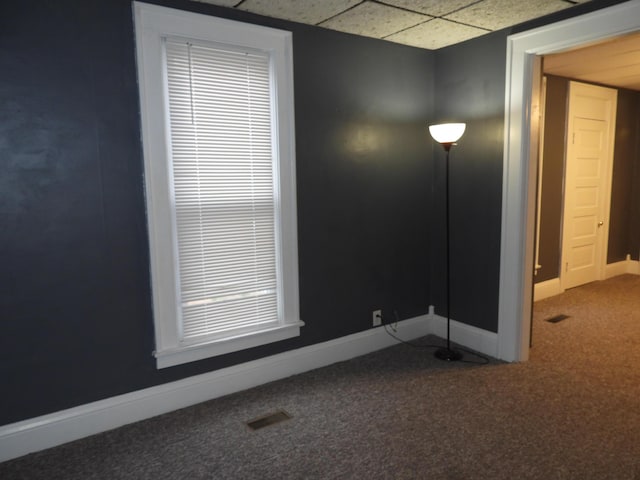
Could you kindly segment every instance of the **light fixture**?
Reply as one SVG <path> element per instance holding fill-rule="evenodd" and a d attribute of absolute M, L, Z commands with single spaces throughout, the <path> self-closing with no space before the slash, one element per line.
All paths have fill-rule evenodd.
<path fill-rule="evenodd" d="M 440 348 L 434 353 L 435 357 L 441 360 L 450 361 L 458 361 L 462 359 L 462 353 L 451 348 L 450 341 L 450 292 L 451 288 L 450 273 L 450 225 L 449 202 L 449 163 L 450 149 L 462 136 L 466 127 L 466 123 L 447 123 L 428 126 L 430 133 L 434 140 L 442 145 L 446 153 L 445 176 L 445 193 L 446 227 L 446 296 L 447 328 L 446 347 Z"/>
<path fill-rule="evenodd" d="M 447 123 L 445 124 L 430 125 L 429 130 L 431 135 L 436 142 L 441 143 L 447 152 L 448 152 L 453 144 L 461 138 L 466 128 L 466 123 Z"/>

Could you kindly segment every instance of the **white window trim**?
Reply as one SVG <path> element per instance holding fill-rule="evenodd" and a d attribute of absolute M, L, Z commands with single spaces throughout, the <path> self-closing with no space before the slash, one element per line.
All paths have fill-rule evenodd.
<path fill-rule="evenodd" d="M 298 273 L 293 90 L 292 44 L 290 32 L 142 3 L 134 2 L 138 74 L 140 94 L 147 211 L 150 251 L 157 367 L 163 368 L 274 342 L 297 336 L 303 323 L 299 317 Z M 278 245 L 278 265 L 283 317 L 278 327 L 194 345 L 181 345 L 179 334 L 178 313 L 179 303 L 176 229 L 170 201 L 172 194 L 172 183 L 169 158 L 169 126 L 162 44 L 162 38 L 174 36 L 269 51 L 272 56 L 275 80 L 277 145 L 279 186 Z"/>

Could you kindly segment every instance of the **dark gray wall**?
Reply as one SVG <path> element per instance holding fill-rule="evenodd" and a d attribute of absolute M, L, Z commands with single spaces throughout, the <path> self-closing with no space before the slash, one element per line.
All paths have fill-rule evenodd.
<path fill-rule="evenodd" d="M 489 331 L 497 332 L 501 218 L 506 37 L 506 32 L 497 32 L 474 40 L 436 51 L 436 108 L 435 117 L 437 121 L 458 121 L 467 123 L 466 133 L 451 152 L 450 175 L 451 221 L 451 317 L 457 320 Z M 439 314 L 446 314 L 444 297 L 446 293 L 444 246 L 434 238 L 432 246 L 433 261 L 432 266 L 434 303 Z M 438 202 L 441 208 L 435 211 L 433 224 L 438 232 L 444 228 L 444 154 L 438 146 L 434 156 L 434 202 Z"/>
<path fill-rule="evenodd" d="M 0 425 L 369 329 L 372 309 L 397 310 L 402 318 L 426 313 L 429 301 L 430 190 L 431 146 L 425 126 L 433 114 L 433 54 L 428 51 L 255 16 L 194 2 L 162 2 L 167 5 L 293 30 L 295 83 L 301 317 L 306 323 L 299 338 L 159 371 L 151 354 L 154 346 L 132 14 L 130 0 L 68 0 L 61 2 L 27 0 L 0 4 L 0 128 L 0 257 L 2 285 L 0 292 L 0 376 L 4 388 L 0 400 Z"/>
<path fill-rule="evenodd" d="M 638 145 L 640 141 L 640 92 L 623 89 L 618 89 L 614 160 L 612 176 L 612 187 L 607 262 L 612 263 L 625 260 L 627 254 L 631 254 L 632 260 L 638 260 L 640 251 L 640 239 L 637 232 L 640 231 L 640 220 L 638 200 L 640 185 L 636 174 L 640 168 L 640 158 L 638 150 Z"/>
<path fill-rule="evenodd" d="M 638 153 L 638 143 L 640 139 L 640 124 L 638 114 L 640 103 L 640 93 L 618 88 L 615 141 L 607 263 L 612 263 L 624 260 L 629 252 L 632 259 L 637 260 L 640 249 L 640 220 L 638 200 L 640 185 L 637 176 L 640 160 Z M 541 204 L 540 253 L 539 261 L 542 266 L 535 278 L 535 283 L 559 277 L 562 225 L 564 164 L 567 98 L 568 94 L 568 79 L 547 75 L 547 96 L 545 108 L 544 157 Z"/>
<path fill-rule="evenodd" d="M 452 152 L 451 172 L 452 218 L 452 317 L 459 321 L 492 331 L 497 331 L 497 316 L 499 296 L 499 277 L 504 113 L 506 50 L 506 37 L 512 33 L 517 33 L 623 2 L 625 0 L 594 0 L 575 7 L 456 45 L 436 51 L 436 121 L 467 121 L 467 132 Z M 434 238 L 432 245 L 432 274 L 434 302 L 437 312 L 444 313 L 444 264 L 442 245 Z M 442 152 L 435 151 L 434 202 L 442 201 Z M 441 209 L 434 211 L 433 225 L 441 228 L 443 224 Z"/>
<path fill-rule="evenodd" d="M 397 309 L 402 318 L 424 313 L 430 303 L 443 314 L 442 153 L 427 136 L 426 124 L 449 119 L 468 122 L 468 131 L 452 154 L 453 318 L 496 332 L 497 320 L 506 32 L 498 32 L 436 53 L 264 18 L 196 2 L 169 0 L 152 2 L 292 30 L 294 41 L 301 317 L 306 323 L 300 338 L 160 371 L 155 369 L 147 239 L 131 9 L 130 0 L 25 0 L 0 3 L 0 195 L 2 287 L 0 291 L 0 374 L 4 386 L 0 401 L 0 425 L 277 353 L 367 329 L 373 308 Z M 593 1 L 518 28 L 522 30 L 615 3 L 620 0 Z"/>
<path fill-rule="evenodd" d="M 541 267 L 534 278 L 535 282 L 546 281 L 558 277 L 559 272 L 561 245 L 561 217 L 563 206 L 563 190 L 565 143 L 568 79 L 547 75 L 544 129 L 543 162 L 540 208 L 539 261 Z"/>
<path fill-rule="evenodd" d="M 638 133 L 636 137 L 635 150 L 635 156 L 636 160 L 633 171 L 633 182 L 634 188 L 632 192 L 630 211 L 630 218 L 637 220 L 631 224 L 629 231 L 629 243 L 633 260 L 640 260 L 640 115 L 637 114 L 640 112 L 640 99 L 638 97 L 635 109 L 636 129 Z"/>

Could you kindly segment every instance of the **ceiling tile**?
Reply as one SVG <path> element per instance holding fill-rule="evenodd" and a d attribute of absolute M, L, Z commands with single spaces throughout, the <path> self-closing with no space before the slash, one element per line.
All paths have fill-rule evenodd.
<path fill-rule="evenodd" d="M 551 13 L 571 7 L 571 4 L 562 0 L 530 0 L 526 1 L 518 0 L 485 0 L 446 16 L 446 18 L 467 24 L 493 30 L 497 30 Z"/>
<path fill-rule="evenodd" d="M 302 1 L 298 0 L 246 0 L 238 6 L 239 9 L 262 15 L 314 25 L 330 18 L 358 4 L 362 0 L 306 0 Z"/>
<path fill-rule="evenodd" d="M 399 31 L 426 21 L 433 17 L 414 13 L 373 2 L 365 1 L 356 7 L 341 14 L 322 23 L 320 26 L 349 33 L 367 36 L 377 38 L 382 38 Z"/>
<path fill-rule="evenodd" d="M 194 0 L 204 3 L 227 7 L 234 7 L 238 2 L 238 0 Z"/>
<path fill-rule="evenodd" d="M 386 39 L 395 42 L 424 48 L 435 49 L 479 36 L 488 31 L 497 30 L 568 8 L 577 3 L 586 3 L 593 0 L 193 0 L 233 8 L 271 17 L 303 23 L 370 37 Z"/>
<path fill-rule="evenodd" d="M 429 15 L 436 16 L 440 16 L 445 15 L 477 2 L 479 0 L 395 0 L 386 0 L 385 3 Z"/>
<path fill-rule="evenodd" d="M 437 49 L 483 35 L 488 31 L 441 19 L 434 19 L 434 20 L 421 24 L 390 36 L 386 37 L 386 40 L 422 48 L 431 49 Z"/>

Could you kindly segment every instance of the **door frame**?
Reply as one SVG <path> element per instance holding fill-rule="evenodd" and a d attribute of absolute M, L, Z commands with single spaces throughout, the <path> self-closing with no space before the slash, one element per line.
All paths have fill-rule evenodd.
<path fill-rule="evenodd" d="M 640 30 L 640 0 L 631 0 L 627 2 L 532 30 L 509 36 L 507 42 L 505 97 L 505 123 L 503 173 L 501 249 L 497 341 L 498 357 L 507 361 L 524 361 L 528 360 L 532 309 L 535 214 L 536 196 L 536 156 L 531 154 L 533 148 L 535 152 L 537 139 L 531 137 L 531 123 L 532 111 L 536 112 L 540 100 L 533 95 L 533 77 L 542 73 L 534 68 L 536 56 L 553 53 L 600 41 Z"/>

